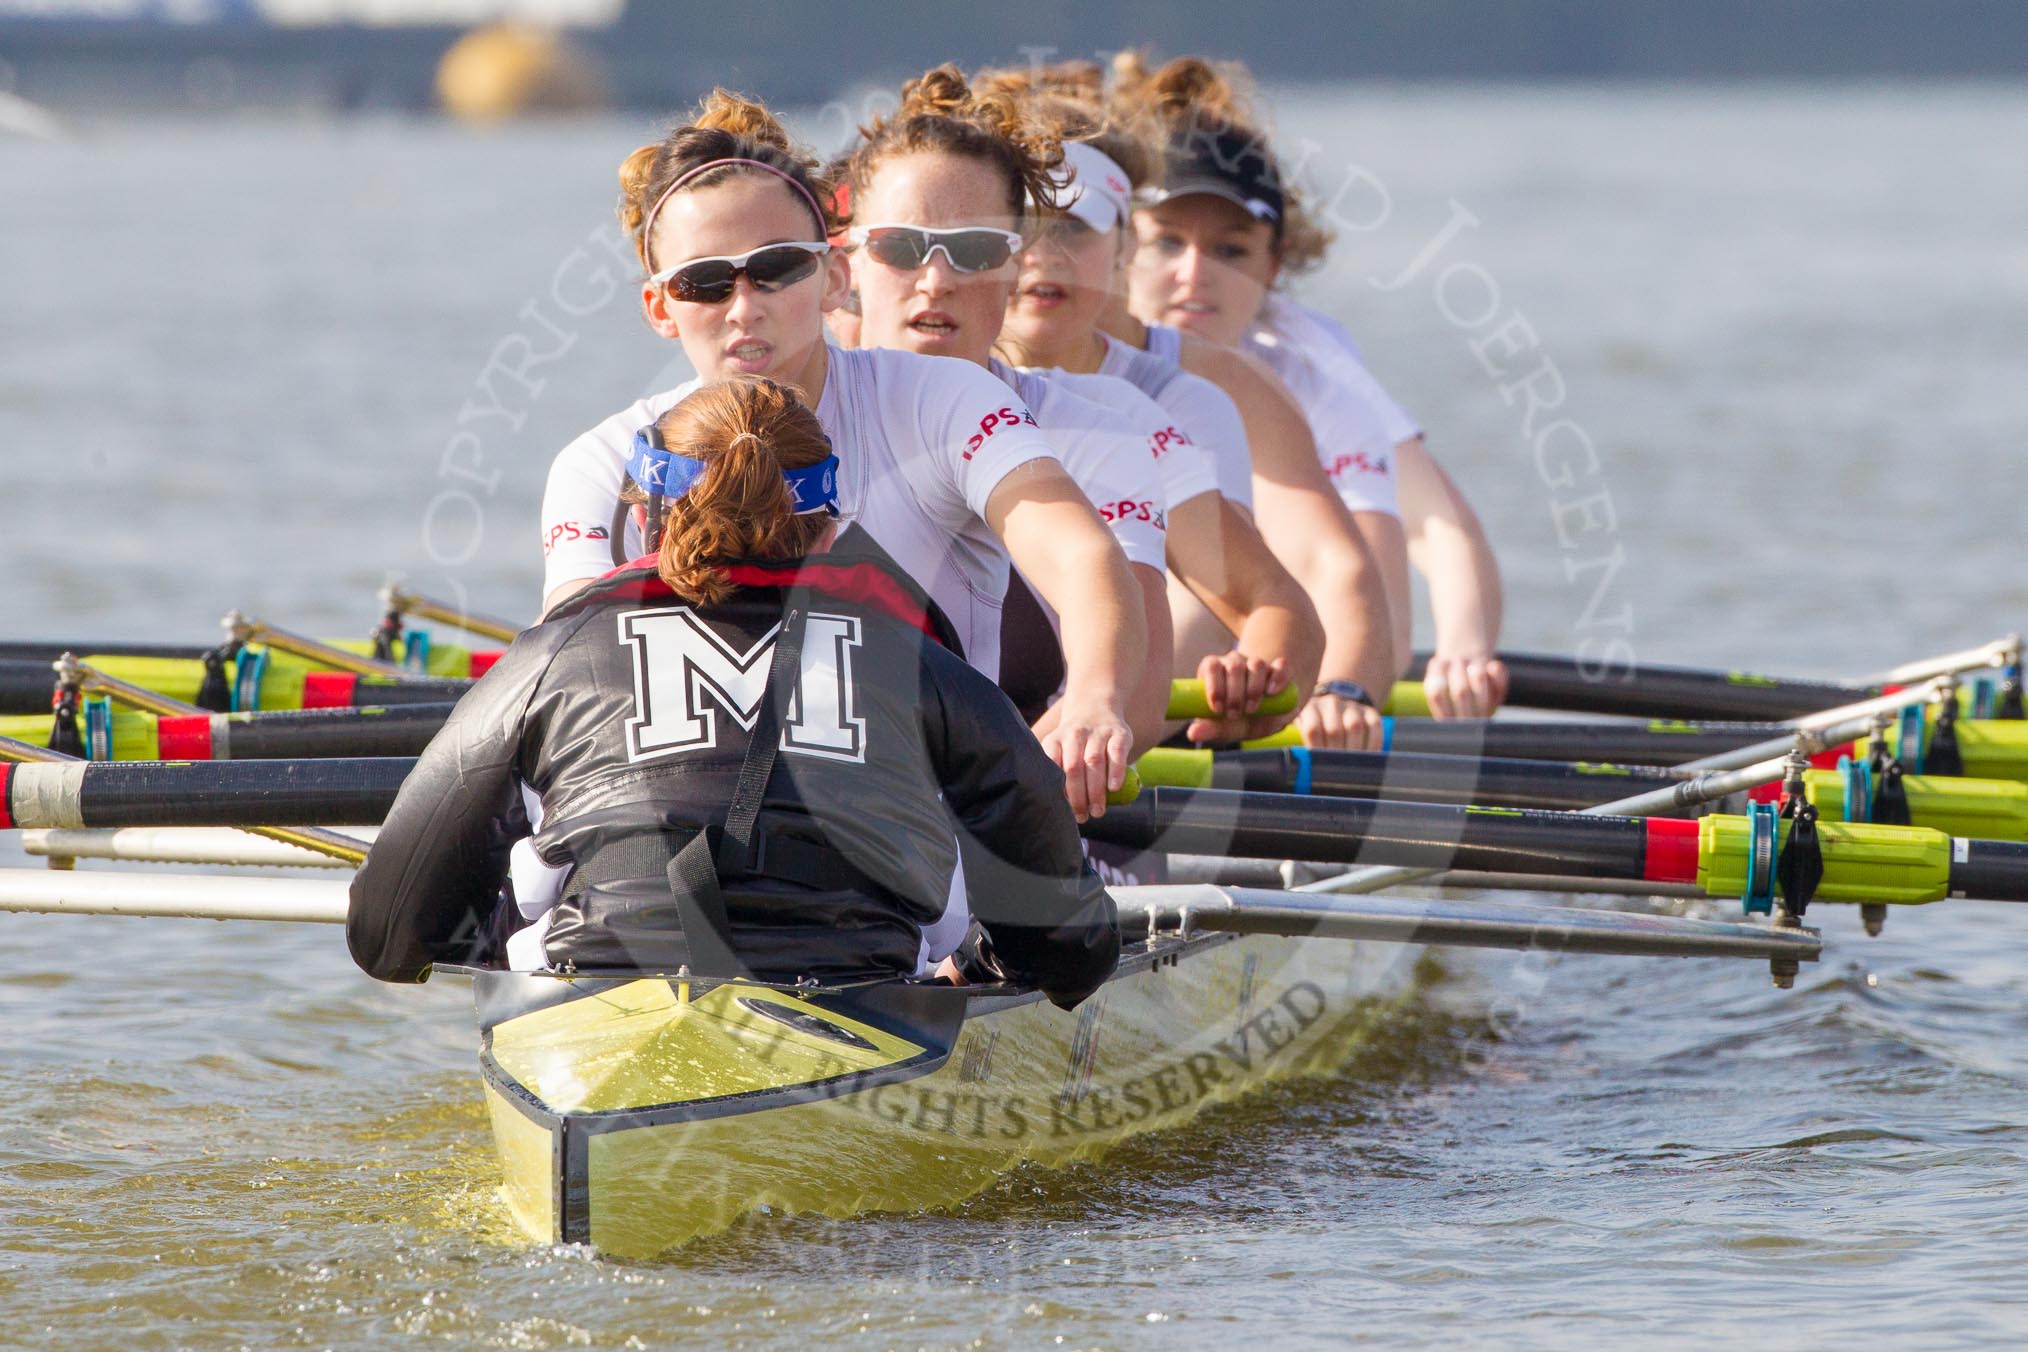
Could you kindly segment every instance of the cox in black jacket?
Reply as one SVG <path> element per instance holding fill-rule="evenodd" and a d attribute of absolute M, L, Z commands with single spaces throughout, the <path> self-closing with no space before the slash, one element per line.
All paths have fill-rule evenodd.
<path fill-rule="evenodd" d="M 604 849 L 638 849 L 645 835 L 679 840 L 725 819 L 765 688 L 777 631 L 792 608 L 806 617 L 799 672 L 757 822 L 763 840 L 791 840 L 780 856 L 839 861 L 834 886 L 770 876 L 764 854 L 757 874 L 722 878 L 731 949 L 756 977 L 837 980 L 914 972 L 922 927 L 942 914 L 961 849 L 972 913 L 984 928 L 994 969 L 1067 1007 L 1095 989 L 1115 967 L 1120 942 L 1113 903 L 1086 863 L 1058 771 L 1001 691 L 959 657 L 947 621 L 862 532 L 848 531 L 831 552 L 798 560 L 747 561 L 731 567 L 738 589 L 725 604 L 700 609 L 677 598 L 647 562 L 611 573 L 519 638 L 465 698 L 417 763 L 352 888 L 347 941 L 359 966 L 384 981 L 420 981 L 433 961 L 484 962 L 523 782 L 541 795 L 545 821 L 533 844 L 546 863 L 583 869 Z"/>

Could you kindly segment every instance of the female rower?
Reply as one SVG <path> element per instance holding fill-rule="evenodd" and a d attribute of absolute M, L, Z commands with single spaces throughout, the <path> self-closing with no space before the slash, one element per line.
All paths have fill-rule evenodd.
<path fill-rule="evenodd" d="M 466 698 L 417 762 L 352 888 L 347 941 L 359 966 L 384 981 L 420 981 L 436 961 L 498 966 L 496 905 L 506 870 L 502 825 L 524 785 L 540 797 L 544 819 L 532 845 L 546 863 L 568 871 L 561 897 L 509 939 L 516 967 L 659 970 L 766 980 L 838 982 L 920 974 L 956 945 L 926 942 L 944 921 L 961 850 L 973 914 L 985 931 L 975 959 L 995 977 L 1036 985 L 1066 1008 L 1100 985 L 1116 964 L 1119 936 L 1112 902 L 1089 868 L 1055 768 L 994 684 L 937 641 L 950 627 L 927 596 L 874 549 L 838 546 L 838 461 L 815 416 L 786 385 L 754 377 L 702 386 L 638 436 L 629 470 L 655 553 L 582 588 L 516 641 Z"/>
<path fill-rule="evenodd" d="M 1348 344 L 1329 339 L 1328 321 L 1285 300 L 1269 301 L 1275 281 L 1317 263 L 1329 237 L 1307 217 L 1233 83 L 1203 60 L 1182 57 L 1150 73 L 1133 53 L 1115 60 L 1114 105 L 1124 114 L 1153 117 L 1170 133 L 1164 181 L 1136 216 L 1137 249 L 1129 271 L 1130 307 L 1145 322 L 1170 325 L 1256 354 L 1284 381 L 1304 408 L 1326 468 L 1378 552 L 1398 560 L 1393 535 L 1405 529 L 1406 551 L 1429 581 L 1437 647 L 1423 678 L 1433 712 L 1444 717 L 1488 714 L 1505 696 L 1505 668 L 1495 655 L 1503 605 L 1498 568 L 1475 514 L 1428 452 L 1421 429 L 1386 395 Z M 1406 575 L 1397 563 L 1386 569 L 1399 654 L 1407 656 Z"/>
<path fill-rule="evenodd" d="M 648 274 L 641 291 L 643 314 L 654 332 L 681 345 L 703 381 L 741 374 L 770 376 L 800 389 L 839 452 L 841 517 L 870 534 L 952 616 L 967 658 L 989 676 L 997 676 L 1000 612 L 1010 557 L 1063 618 L 1066 690 L 1043 744 L 1065 772 L 1067 793 L 1078 816 L 1102 814 L 1104 792 L 1122 784 L 1132 749 L 1124 698 L 1145 663 L 1146 627 L 1135 584 L 1104 523 L 1066 474 L 1025 408 L 986 372 L 900 353 L 839 350 L 826 344 L 824 318 L 847 294 L 848 267 L 828 243 L 831 192 L 763 106 L 718 90 L 691 122 L 630 156 L 621 169 L 621 217 Z M 694 382 L 640 401 L 567 445 L 552 467 L 543 506 L 547 607 L 639 551 L 639 534 L 615 509 L 632 436 L 696 386 Z"/>
<path fill-rule="evenodd" d="M 987 87 L 1015 95 L 1058 130 L 1076 174 L 1065 190 L 1067 214 L 1025 251 L 1000 343 L 1001 352 L 1028 365 L 1117 376 L 1138 386 L 1169 413 L 1184 436 L 1208 450 L 1215 463 L 1229 529 L 1234 517 L 1248 544 L 1264 544 L 1301 581 L 1325 626 L 1320 681 L 1298 722 L 1308 745 L 1357 749 L 1378 744 L 1379 718 L 1370 690 L 1384 693 L 1396 675 L 1384 593 L 1369 549 L 1323 474 L 1307 426 L 1257 365 L 1204 342 L 1182 357 L 1208 369 L 1199 375 L 1134 343 L 1147 332 L 1125 309 L 1124 267 L 1129 241 L 1130 194 L 1159 172 L 1160 145 L 1149 136 L 1105 116 L 1093 98 L 1098 84 L 1064 83 L 1057 67 L 1039 79 L 1028 69 L 982 76 Z M 1182 660 L 1230 647 L 1235 630 L 1172 583 L 1170 595 Z M 1256 492 L 1276 529 L 1260 533 L 1252 525 Z M 1213 533 L 1186 535 L 1172 518 L 1170 541 L 1217 539 Z M 1248 401 L 1254 415 L 1247 418 L 1220 382 Z M 1250 427 L 1266 434 L 1250 446 Z"/>
<path fill-rule="evenodd" d="M 1214 467 L 1199 447 L 1175 435 L 1172 417 L 1125 381 L 1016 370 L 991 356 L 1011 298 L 1020 235 L 1049 227 L 1043 213 L 1065 181 L 1051 166 L 1061 155 L 1054 135 L 1009 97 L 976 94 L 953 67 L 942 67 L 908 84 L 897 113 L 868 127 L 850 162 L 855 277 L 860 295 L 862 342 L 960 358 L 991 370 L 1019 393 L 1138 566 L 1151 633 L 1150 658 L 1140 690 L 1137 737 L 1159 730 L 1171 666 L 1156 657 L 1169 628 L 1165 567 L 1175 571 L 1241 638 L 1240 648 L 1206 660 L 1199 668 L 1216 707 L 1234 717 L 1192 724 L 1199 739 L 1258 734 L 1288 720 L 1240 717 L 1292 678 L 1311 688 L 1321 654 L 1323 633 L 1305 596 L 1274 560 L 1243 517 L 1224 515 Z M 1050 645 L 1023 643 L 1032 656 Z"/>

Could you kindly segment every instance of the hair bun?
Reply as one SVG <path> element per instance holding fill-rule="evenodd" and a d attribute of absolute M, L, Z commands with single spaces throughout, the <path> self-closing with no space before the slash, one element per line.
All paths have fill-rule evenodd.
<path fill-rule="evenodd" d="M 700 104 L 691 122 L 694 127 L 721 130 L 757 143 L 786 151 L 794 150 L 794 146 L 785 126 L 759 101 L 717 86 Z"/>

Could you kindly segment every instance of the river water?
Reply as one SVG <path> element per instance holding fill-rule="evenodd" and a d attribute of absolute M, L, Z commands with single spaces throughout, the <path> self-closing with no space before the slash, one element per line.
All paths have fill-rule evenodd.
<path fill-rule="evenodd" d="M 1018 1174 L 977 1202 L 934 1217 L 762 1221 L 663 1264 L 619 1265 L 516 1241 L 496 1200 L 465 991 L 376 987 L 323 928 L 0 917 L 0 1347 L 334 1346 L 1144 1346 L 1249 1339 L 1283 1345 L 1817 1345 L 1860 1336 L 1891 1345 L 2018 1345 L 2028 1324 L 2028 917 L 1991 904 L 1895 914 L 1880 940 L 1832 910 L 1826 960 L 1781 994 L 1751 965 L 1463 956 L 1344 1077 L 1247 1102 L 1070 1171 Z M 1485 517 L 1507 572 L 1511 646 L 1557 650 L 1623 641 L 1642 659 L 1845 676 L 1995 636 L 2028 618 L 2019 548 L 2028 406 L 2019 364 L 2028 286 L 2028 92 L 2007 86 L 1282 92 L 1279 124 L 1340 226 L 1339 248 L 1300 291 L 1347 321 Z M 401 120 L 85 123 L 66 141 L 0 144 L 0 454 L 10 501 L 0 636 L 204 641 L 228 607 L 320 633 L 365 632 L 387 576 L 525 615 L 539 586 L 536 505 L 549 456 L 574 432 L 685 371 L 636 319 L 608 217 L 613 165 L 653 127 L 616 119 L 479 133 Z"/>

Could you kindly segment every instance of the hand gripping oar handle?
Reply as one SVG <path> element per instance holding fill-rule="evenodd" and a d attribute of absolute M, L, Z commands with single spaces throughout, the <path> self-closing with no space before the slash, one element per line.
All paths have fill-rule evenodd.
<path fill-rule="evenodd" d="M 1215 712 L 1210 708 L 1203 681 L 1194 678 L 1172 680 L 1166 718 L 1173 719 L 1219 718 L 1239 716 L 1272 716 L 1293 712 L 1298 706 L 1298 693 L 1292 685 L 1264 698 L 1258 707 L 1250 711 L 1230 710 L 1224 713 Z"/>

